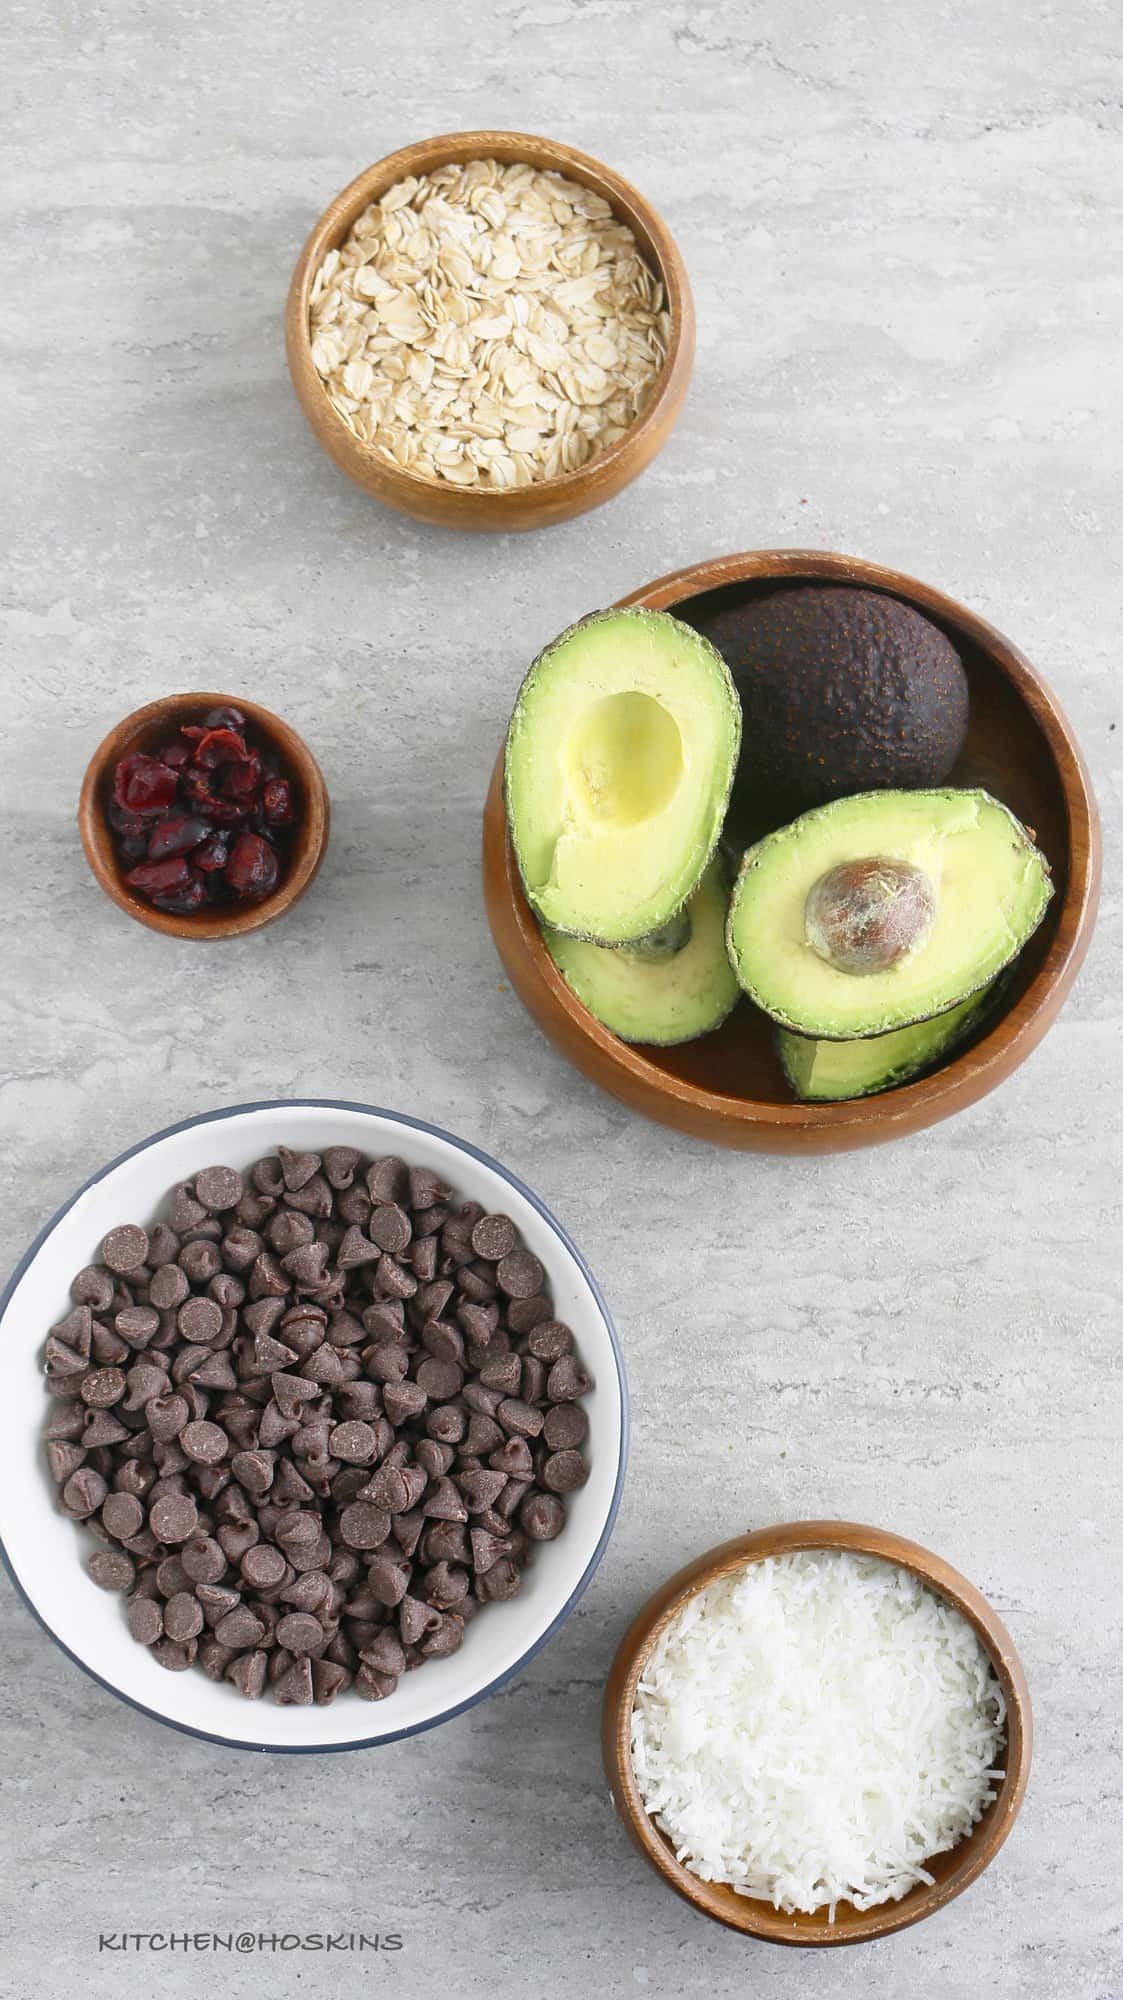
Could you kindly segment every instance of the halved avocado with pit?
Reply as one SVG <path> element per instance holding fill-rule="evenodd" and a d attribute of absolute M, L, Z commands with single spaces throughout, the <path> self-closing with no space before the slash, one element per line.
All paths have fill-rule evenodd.
<path fill-rule="evenodd" d="M 782 1028 L 776 1030 L 777 1047 L 785 1074 L 798 1098 L 806 1102 L 848 1100 L 886 1091 L 919 1075 L 953 1052 L 973 1031 L 993 1003 L 997 980 L 944 1014 L 873 1038 L 832 1041 L 802 1037 Z"/>
<path fill-rule="evenodd" d="M 670 922 L 697 886 L 720 835 L 740 746 L 740 705 L 726 664 L 705 639 L 667 613 L 629 609 L 593 614 L 568 630 L 539 656 L 523 683 L 509 727 L 505 759 L 505 800 L 512 842 L 528 899 L 543 922 L 568 935 L 608 946 L 636 942 Z"/>
<path fill-rule="evenodd" d="M 741 994 L 725 948 L 725 926 L 729 898 L 728 879 L 721 861 L 715 858 L 672 927 L 681 941 L 677 950 L 618 947 L 605 948 L 543 927 L 544 940 L 567 985 L 603 1025 L 626 1042 L 667 1046 L 691 1040 L 720 1026 L 736 1004 Z"/>
<path fill-rule="evenodd" d="M 1048 864 L 1014 814 L 982 789 L 946 789 L 866 793 L 817 808 L 752 846 L 744 858 L 731 903 L 726 941 L 742 988 L 772 1019 L 799 1034 L 832 1041 L 875 1036 L 945 1013 L 987 985 L 1016 956 L 1040 923 L 1052 893 Z"/>

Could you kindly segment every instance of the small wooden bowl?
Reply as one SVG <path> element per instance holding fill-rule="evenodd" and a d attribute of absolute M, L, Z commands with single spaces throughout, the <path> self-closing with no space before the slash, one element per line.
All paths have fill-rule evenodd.
<path fill-rule="evenodd" d="M 892 1533 L 844 1522 L 814 1521 L 769 1528 L 724 1542 L 679 1571 L 649 1600 L 623 1638 L 609 1674 L 603 1707 L 602 1746 L 604 1766 L 616 1808 L 633 1842 L 666 1882 L 698 1910 L 731 1928 L 772 1943 L 803 1946 L 835 1946 L 884 1937 L 936 1912 L 972 1883 L 995 1856 L 1010 1832 L 1026 1792 L 1032 1753 L 1032 1715 L 1024 1672 L 1007 1628 L 977 1589 L 940 1557 Z M 991 1658 L 1007 1703 L 1005 1773 L 996 1797 L 971 1832 L 953 1849 L 924 1864 L 935 1879 L 933 1886 L 919 1885 L 898 1901 L 861 1912 L 848 1903 L 838 1905 L 833 1926 L 826 1911 L 790 1916 L 721 1884 L 703 1882 L 676 1859 L 671 1844 L 648 1815 L 634 1778 L 631 1756 L 631 1718 L 637 1686 L 654 1645 L 684 1600 L 720 1577 L 765 1558 L 804 1549 L 849 1549 L 905 1567 L 957 1608 L 972 1625 Z"/>
<path fill-rule="evenodd" d="M 962 652 L 970 684 L 971 722 L 965 751 L 949 782 L 985 786 L 1034 829 L 1053 870 L 1055 893 L 1045 920 L 1017 962 L 1001 1011 L 975 1040 L 935 1073 L 877 1096 L 838 1103 L 795 1103 L 776 1054 L 772 1024 L 745 999 L 716 1033 L 669 1049 L 628 1046 L 595 1021 L 557 972 L 523 892 L 508 834 L 502 792 L 503 752 L 497 761 L 484 813 L 483 889 L 492 934 L 511 983 L 540 1027 L 574 1065 L 638 1112 L 694 1136 L 732 1148 L 785 1153 L 826 1153 L 876 1144 L 921 1130 L 977 1101 L 1013 1072 L 1041 1041 L 1071 988 L 1090 942 L 1100 890 L 1099 820 L 1086 766 L 1064 715 L 1025 657 L 999 632 L 951 598 L 897 571 L 839 554 L 773 549 L 714 559 L 662 577 L 621 601 L 671 611 L 689 623 L 724 601 L 739 601 L 780 580 L 843 582 L 887 591 L 912 604 L 946 630 Z"/>
<path fill-rule="evenodd" d="M 83 781 L 77 817 L 85 855 L 102 889 L 127 915 L 150 928 L 172 936 L 208 942 L 252 932 L 282 916 L 308 888 L 320 868 L 329 840 L 330 810 L 326 784 L 317 761 L 295 730 L 266 709 L 239 696 L 191 691 L 159 699 L 131 713 L 107 735 L 91 758 Z M 244 713 L 251 734 L 275 750 L 293 784 L 299 813 L 280 882 L 272 895 L 255 904 L 205 905 L 197 915 L 179 915 L 159 910 L 133 893 L 125 884 L 105 811 L 110 801 L 116 764 L 122 756 L 166 742 L 182 724 L 197 721 L 210 708 L 233 704 Z"/>
<path fill-rule="evenodd" d="M 530 529 L 571 519 L 615 496 L 643 470 L 663 446 L 679 414 L 689 383 L 695 344 L 694 308 L 685 266 L 672 236 L 656 211 L 626 180 L 588 155 L 548 138 L 508 131 L 470 131 L 439 136 L 407 146 L 368 168 L 337 196 L 314 227 L 300 255 L 292 278 L 285 314 L 286 353 L 297 397 L 315 436 L 336 464 L 370 495 L 401 512 L 434 525 L 476 531 L 504 532 Z M 648 403 L 624 436 L 578 470 L 522 488 L 490 490 L 460 488 L 396 468 L 355 436 L 331 404 L 312 360 L 308 327 L 311 288 L 324 255 L 341 243 L 362 211 L 398 181 L 448 165 L 483 158 L 528 163 L 544 171 L 555 171 L 600 193 L 632 231 L 649 265 L 663 281 L 670 324 L 667 356 Z"/>

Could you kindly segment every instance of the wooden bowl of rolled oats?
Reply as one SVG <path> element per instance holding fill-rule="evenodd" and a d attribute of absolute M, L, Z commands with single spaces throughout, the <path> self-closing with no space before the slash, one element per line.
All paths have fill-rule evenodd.
<path fill-rule="evenodd" d="M 477 131 L 442 136 L 404 148 L 364 171 L 335 199 L 312 230 L 295 268 L 286 309 L 286 352 L 298 399 L 318 441 L 341 468 L 371 495 L 402 512 L 437 525 L 484 531 L 522 530 L 574 517 L 619 493 L 651 461 L 668 437 L 685 397 L 694 353 L 694 311 L 685 266 L 665 224 L 635 188 L 596 160 L 555 141 L 519 133 Z"/>

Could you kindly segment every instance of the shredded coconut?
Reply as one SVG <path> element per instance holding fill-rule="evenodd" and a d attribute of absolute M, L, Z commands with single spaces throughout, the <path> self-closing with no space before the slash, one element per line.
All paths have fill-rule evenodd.
<path fill-rule="evenodd" d="M 702 1880 L 720 1882 L 786 1912 L 809 1912 L 847 1900 L 859 1911 L 899 1898 L 915 1885 L 932 1882 L 923 1862 L 957 1845 L 995 1797 L 1007 1709 L 989 1656 L 966 1618 L 907 1570 L 864 1555 L 825 1550 L 798 1552 L 750 1564 L 691 1596 L 672 1621 L 646 1663 L 631 1718 L 633 1769 L 644 1804 L 683 1864 Z"/>

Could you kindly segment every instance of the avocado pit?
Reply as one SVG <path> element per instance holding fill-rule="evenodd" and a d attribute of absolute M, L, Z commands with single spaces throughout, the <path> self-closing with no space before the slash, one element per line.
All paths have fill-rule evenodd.
<path fill-rule="evenodd" d="M 936 895 L 930 877 L 915 864 L 874 855 L 841 863 L 820 876 L 807 895 L 804 912 L 805 934 L 809 947 L 833 969 L 859 977 L 889 971 L 927 939 L 936 915 Z"/>

